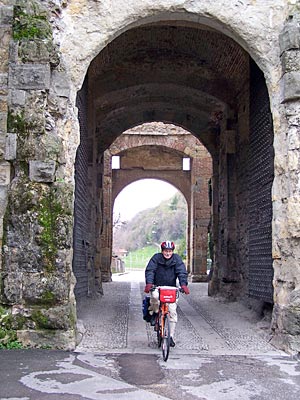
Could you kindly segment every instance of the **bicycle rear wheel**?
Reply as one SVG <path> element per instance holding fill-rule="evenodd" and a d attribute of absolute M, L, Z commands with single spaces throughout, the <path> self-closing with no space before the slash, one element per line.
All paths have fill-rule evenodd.
<path fill-rule="evenodd" d="M 164 325 L 162 341 L 161 346 L 162 344 L 162 350 L 163 360 L 166 361 L 167 361 L 169 355 L 170 347 L 170 323 L 169 316 L 167 313 L 164 317 L 164 322 L 163 327 Z"/>

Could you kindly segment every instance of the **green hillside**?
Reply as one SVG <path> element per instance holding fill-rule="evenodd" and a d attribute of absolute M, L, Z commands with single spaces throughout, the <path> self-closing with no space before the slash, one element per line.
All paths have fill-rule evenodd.
<path fill-rule="evenodd" d="M 114 231 L 113 249 L 125 249 L 135 255 L 135 251 L 141 249 L 154 248 L 154 252 L 160 251 L 159 244 L 165 240 L 171 240 L 175 242 L 176 246 L 176 251 L 183 256 L 186 245 L 187 209 L 186 202 L 182 194 L 178 192 L 170 199 L 162 202 L 159 206 L 140 212 L 131 220 L 125 223 L 118 224 Z M 136 261 L 138 263 L 144 261 Z M 131 260 L 133 264 L 133 257 Z"/>
<path fill-rule="evenodd" d="M 131 269 L 145 269 L 146 266 L 153 254 L 159 251 L 159 248 L 156 246 L 148 246 L 131 252 L 129 252 L 127 256 L 122 258 L 125 264 L 125 266 L 126 270 Z"/>

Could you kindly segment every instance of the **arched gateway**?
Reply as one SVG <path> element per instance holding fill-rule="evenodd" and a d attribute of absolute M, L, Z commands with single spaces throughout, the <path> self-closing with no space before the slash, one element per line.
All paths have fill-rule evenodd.
<path fill-rule="evenodd" d="M 64 2 L 26 1 L 8 1 L 1 9 L 2 51 L 1 80 L 1 208 L 3 261 L 1 268 L 1 302 L 4 306 L 1 322 L 10 312 L 9 325 L 3 327 L 8 335 L 15 331 L 24 343 L 52 345 L 65 348 L 74 348 L 76 315 L 72 266 L 78 256 L 89 267 L 110 255 L 97 253 L 92 238 L 105 229 L 109 211 L 103 207 L 103 190 L 106 186 L 104 152 L 125 130 L 146 122 L 159 121 L 180 126 L 193 134 L 208 149 L 213 161 L 212 194 L 212 225 L 215 265 L 209 291 L 235 299 L 241 298 L 274 305 L 272 323 L 273 343 L 292 352 L 300 350 L 299 311 L 300 260 L 299 239 L 299 110 L 300 106 L 299 35 L 299 16 L 289 1 L 273 1 L 271 6 L 260 3 L 246 4 L 224 0 L 221 5 L 210 1 L 172 2 L 162 0 L 155 3 L 137 0 L 120 9 L 118 3 L 109 1 Z M 87 252 L 79 254 L 72 251 L 80 241 Z M 74 175 L 76 183 L 74 214 Z"/>

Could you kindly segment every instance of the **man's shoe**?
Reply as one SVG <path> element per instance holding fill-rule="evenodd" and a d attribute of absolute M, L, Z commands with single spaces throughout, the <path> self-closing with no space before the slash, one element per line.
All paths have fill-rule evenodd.
<path fill-rule="evenodd" d="M 175 347 L 175 343 L 172 337 L 170 339 L 170 347 Z"/>

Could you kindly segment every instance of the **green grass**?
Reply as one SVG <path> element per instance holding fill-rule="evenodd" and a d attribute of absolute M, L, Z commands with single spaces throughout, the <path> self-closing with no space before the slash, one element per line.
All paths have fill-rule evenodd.
<path fill-rule="evenodd" d="M 142 248 L 132 252 L 129 252 L 127 256 L 122 258 L 125 263 L 125 268 L 126 270 L 131 269 L 145 269 L 146 266 L 149 260 L 152 256 L 154 254 L 161 251 L 160 250 L 157 246 L 149 246 Z"/>
<path fill-rule="evenodd" d="M 14 341 L 12 341 L 5 344 L 0 343 L 0 349 L 12 350 L 13 349 L 23 349 L 23 344 L 16 340 Z"/>

